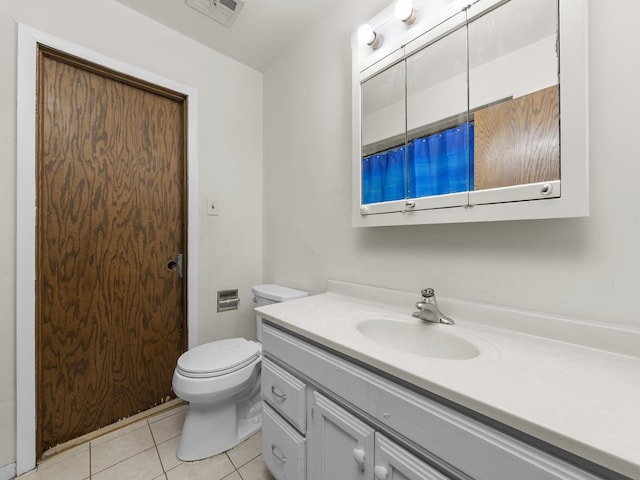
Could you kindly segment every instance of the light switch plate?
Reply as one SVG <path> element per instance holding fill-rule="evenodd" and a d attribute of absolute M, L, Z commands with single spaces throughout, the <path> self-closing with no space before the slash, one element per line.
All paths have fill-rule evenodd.
<path fill-rule="evenodd" d="M 207 215 L 212 216 L 218 216 L 219 214 L 219 204 L 216 200 L 211 198 L 207 198 Z"/>

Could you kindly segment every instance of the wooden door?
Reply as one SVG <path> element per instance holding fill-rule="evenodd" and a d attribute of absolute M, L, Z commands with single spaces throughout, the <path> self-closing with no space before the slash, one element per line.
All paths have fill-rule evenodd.
<path fill-rule="evenodd" d="M 172 396 L 171 381 L 177 358 L 186 348 L 186 285 L 174 263 L 186 248 L 185 137 L 186 102 L 185 97 L 42 46 L 38 54 L 36 347 L 37 377 L 37 455 L 49 448 L 164 402 Z"/>

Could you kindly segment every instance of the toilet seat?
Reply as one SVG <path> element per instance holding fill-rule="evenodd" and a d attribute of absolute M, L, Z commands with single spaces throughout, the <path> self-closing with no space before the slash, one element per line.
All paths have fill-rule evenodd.
<path fill-rule="evenodd" d="M 237 371 L 251 364 L 261 356 L 261 345 L 257 342 L 247 340 L 243 338 L 235 338 L 212 342 L 198 346 L 182 354 L 178 360 L 176 370 L 181 375 L 191 378 L 206 378 L 226 375 Z"/>

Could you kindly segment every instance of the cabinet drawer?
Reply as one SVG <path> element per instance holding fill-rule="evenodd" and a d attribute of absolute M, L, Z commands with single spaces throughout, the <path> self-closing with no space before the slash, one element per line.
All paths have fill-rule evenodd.
<path fill-rule="evenodd" d="M 268 359 L 263 357 L 261 388 L 262 398 L 267 402 L 303 434 L 306 433 L 306 384 Z"/>
<path fill-rule="evenodd" d="M 266 403 L 263 410 L 262 427 L 262 454 L 264 462 L 276 480 L 306 480 L 305 439 L 297 432 L 272 409 Z"/>

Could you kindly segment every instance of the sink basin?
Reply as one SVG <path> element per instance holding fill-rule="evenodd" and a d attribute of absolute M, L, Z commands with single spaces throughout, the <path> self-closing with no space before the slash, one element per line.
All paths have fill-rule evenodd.
<path fill-rule="evenodd" d="M 356 327 L 361 334 L 383 347 L 427 357 L 456 360 L 469 359 L 479 356 L 480 350 L 472 343 L 447 331 L 456 326 L 449 326 L 420 322 L 403 321 L 387 319 L 370 319 L 359 322 Z"/>

